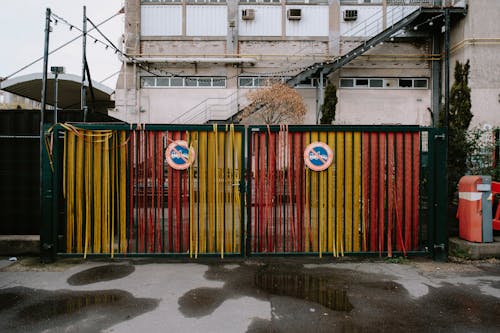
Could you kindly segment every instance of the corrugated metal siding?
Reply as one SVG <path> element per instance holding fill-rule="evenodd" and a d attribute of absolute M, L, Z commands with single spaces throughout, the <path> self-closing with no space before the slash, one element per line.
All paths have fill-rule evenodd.
<path fill-rule="evenodd" d="M 239 21 L 238 25 L 239 29 L 239 36 L 281 36 L 282 32 L 281 25 L 282 10 L 280 5 L 276 6 L 269 5 L 271 6 L 239 6 L 238 12 Z M 242 10 L 246 9 L 255 9 L 255 20 L 242 20 Z"/>
<path fill-rule="evenodd" d="M 209 5 L 188 5 L 186 9 L 186 34 L 189 36 L 227 36 L 227 6 Z"/>
<path fill-rule="evenodd" d="M 178 36 L 182 34 L 182 6 L 172 5 L 167 6 L 163 5 L 143 5 L 141 8 L 141 36 Z"/>
<path fill-rule="evenodd" d="M 382 31 L 383 25 L 383 11 L 381 6 L 341 6 L 340 17 L 339 16 L 340 24 L 340 32 L 341 36 L 373 36 Z M 353 21 L 344 21 L 343 15 L 346 10 L 357 10 L 357 19 Z"/>
<path fill-rule="evenodd" d="M 290 9 L 301 9 L 301 14 L 302 18 L 299 20 L 286 20 L 286 36 L 328 36 L 329 32 L 329 7 L 320 5 L 316 6 L 291 6 L 286 6 L 287 11 Z"/>
<path fill-rule="evenodd" d="M 388 6 L 387 11 L 387 25 L 389 26 L 399 21 L 403 18 L 407 16 L 416 10 L 419 9 L 419 6 Z"/>

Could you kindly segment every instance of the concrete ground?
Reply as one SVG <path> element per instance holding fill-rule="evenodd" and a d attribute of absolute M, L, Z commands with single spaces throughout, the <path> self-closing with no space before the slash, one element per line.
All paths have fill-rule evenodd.
<path fill-rule="evenodd" d="M 363 260 L 322 258 L 230 259 L 207 259 L 185 263 L 154 260 L 100 260 L 62 259 L 51 265 L 42 265 L 36 257 L 25 257 L 14 263 L 0 257 L 0 332 L 203 332 L 402 332 L 498 332 L 500 325 L 500 261 L 495 259 L 457 263 L 439 263 L 421 258 L 409 259 Z"/>

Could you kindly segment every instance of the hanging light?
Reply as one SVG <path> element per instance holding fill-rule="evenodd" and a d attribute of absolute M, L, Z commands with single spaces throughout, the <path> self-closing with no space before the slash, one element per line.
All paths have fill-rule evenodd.
<path fill-rule="evenodd" d="M 429 24 L 429 26 L 433 26 L 434 22 L 433 24 L 433 21 L 430 21 Z"/>

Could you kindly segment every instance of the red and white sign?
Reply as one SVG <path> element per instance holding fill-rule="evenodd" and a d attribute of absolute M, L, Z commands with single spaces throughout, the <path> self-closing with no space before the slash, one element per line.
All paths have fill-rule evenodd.
<path fill-rule="evenodd" d="M 304 159 L 305 163 L 311 170 L 316 171 L 322 171 L 328 168 L 332 164 L 333 158 L 333 153 L 330 147 L 326 144 L 322 142 L 313 142 L 306 147 L 304 151 Z"/>
<path fill-rule="evenodd" d="M 177 170 L 184 170 L 188 168 L 192 164 L 195 159 L 195 152 L 193 148 L 189 148 L 187 142 L 183 140 L 177 140 L 168 145 L 166 150 L 165 157 L 168 164 L 173 168 Z"/>

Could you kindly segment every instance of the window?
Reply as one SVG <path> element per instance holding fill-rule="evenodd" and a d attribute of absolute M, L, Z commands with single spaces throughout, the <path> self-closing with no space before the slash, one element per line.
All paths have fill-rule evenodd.
<path fill-rule="evenodd" d="M 352 79 L 341 79 L 340 82 L 340 87 L 347 88 L 354 87 L 354 80 Z"/>
<path fill-rule="evenodd" d="M 315 88 L 320 85 L 320 79 L 318 78 L 311 78 L 301 81 L 297 86 L 296 84 L 295 88 Z M 328 80 L 325 78 L 324 77 L 323 83 L 323 87 L 326 87 Z"/>
<path fill-rule="evenodd" d="M 241 0 L 238 2 L 243 3 L 280 3 L 280 0 Z"/>
<path fill-rule="evenodd" d="M 412 87 L 412 82 L 414 82 L 410 79 L 399 79 L 399 87 L 402 88 L 408 88 Z"/>
<path fill-rule="evenodd" d="M 226 0 L 186 0 L 187 3 L 226 3 Z"/>
<path fill-rule="evenodd" d="M 356 87 L 368 87 L 368 79 L 356 79 L 355 81 Z"/>
<path fill-rule="evenodd" d="M 180 3 L 183 1 L 181 0 L 141 0 L 141 3 L 173 3 Z"/>
<path fill-rule="evenodd" d="M 361 89 L 365 88 L 384 89 L 428 89 L 428 78 L 362 78 L 340 78 L 340 88 L 357 88 Z"/>
<path fill-rule="evenodd" d="M 291 77 L 286 77 L 276 76 L 278 77 L 270 76 L 240 76 L 238 79 L 238 83 L 239 87 L 252 88 L 257 87 L 268 86 L 276 82 L 286 82 Z"/>
<path fill-rule="evenodd" d="M 143 88 L 158 87 L 199 87 L 203 88 L 220 87 L 225 88 L 226 84 L 226 77 L 141 77 L 141 85 Z"/>
<path fill-rule="evenodd" d="M 375 88 L 382 88 L 383 86 L 383 79 L 370 79 L 370 87 Z"/>
<path fill-rule="evenodd" d="M 426 79 L 415 79 L 414 82 L 414 87 L 417 88 L 428 88 L 428 80 Z"/>

